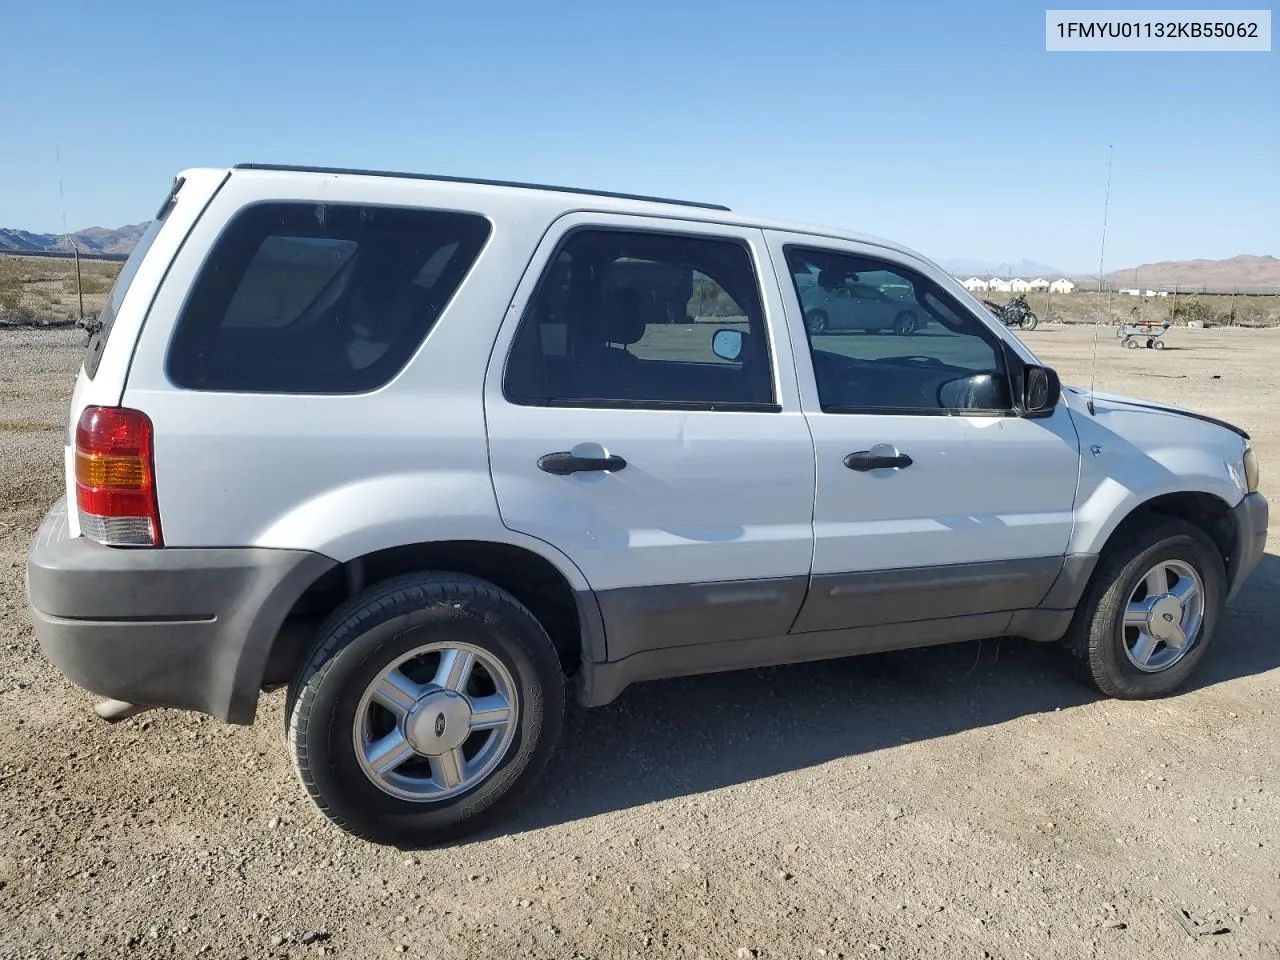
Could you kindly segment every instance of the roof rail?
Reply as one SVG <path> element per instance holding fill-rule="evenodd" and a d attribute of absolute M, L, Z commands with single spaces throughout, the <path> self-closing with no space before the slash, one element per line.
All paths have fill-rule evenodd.
<path fill-rule="evenodd" d="M 242 163 L 234 165 L 233 169 L 352 175 L 410 179 L 528 189 L 692 207 L 729 212 L 729 207 L 717 204 L 607 191 L 542 184 L 440 175 L 346 168 L 336 168 L 279 164 Z"/>

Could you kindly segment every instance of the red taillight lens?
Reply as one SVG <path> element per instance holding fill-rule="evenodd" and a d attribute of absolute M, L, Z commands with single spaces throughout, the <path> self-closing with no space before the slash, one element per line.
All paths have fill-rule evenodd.
<path fill-rule="evenodd" d="M 122 408 L 90 406 L 85 409 L 77 425 L 75 457 L 76 494 L 81 530 L 88 537 L 108 545 L 129 546 L 163 546 L 154 478 L 153 431 L 150 419 L 140 411 Z"/>

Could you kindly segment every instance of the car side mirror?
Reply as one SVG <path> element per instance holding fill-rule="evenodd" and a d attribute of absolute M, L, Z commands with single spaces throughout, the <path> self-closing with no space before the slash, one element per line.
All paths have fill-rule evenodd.
<path fill-rule="evenodd" d="M 712 351 L 718 358 L 732 362 L 740 360 L 743 354 L 745 345 L 745 335 L 743 331 L 734 329 L 724 328 L 716 331 L 712 338 Z"/>
<path fill-rule="evenodd" d="M 946 410 L 999 410 L 1003 405 L 1003 397 L 1006 393 L 1003 378 L 983 373 L 964 376 L 944 382 L 939 386 L 937 397 L 939 407 Z"/>
<path fill-rule="evenodd" d="M 1061 397 L 1061 381 L 1056 371 L 1048 367 L 1027 363 L 1007 341 L 1001 340 L 1001 348 L 1005 362 L 1014 412 L 1020 417 L 1035 418 L 1050 416 L 1056 408 Z"/>
<path fill-rule="evenodd" d="M 1061 383 L 1058 374 L 1051 368 L 1035 365 L 1026 365 L 1023 370 L 1022 406 L 1024 415 L 1032 417 L 1049 415 L 1056 407 L 1061 397 Z"/>

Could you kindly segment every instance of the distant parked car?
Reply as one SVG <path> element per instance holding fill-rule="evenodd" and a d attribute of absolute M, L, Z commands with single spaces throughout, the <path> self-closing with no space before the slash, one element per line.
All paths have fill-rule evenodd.
<path fill-rule="evenodd" d="M 920 315 L 911 308 L 914 304 L 907 289 L 905 298 L 890 295 L 881 287 L 856 279 L 841 279 L 820 275 L 815 282 L 803 289 L 802 298 L 806 325 L 811 335 L 838 331 L 853 330 L 875 333 L 890 330 L 899 335 L 906 336 L 916 333 L 923 324 Z"/>

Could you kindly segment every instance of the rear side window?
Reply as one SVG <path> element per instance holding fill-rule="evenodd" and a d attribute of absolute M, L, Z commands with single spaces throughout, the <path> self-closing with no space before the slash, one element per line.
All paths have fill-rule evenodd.
<path fill-rule="evenodd" d="M 608 229 L 582 229 L 567 236 L 544 274 L 514 340 L 504 379 L 505 396 L 513 403 L 534 406 L 773 410 L 774 394 L 764 312 L 751 253 L 740 241 L 697 236 Z M 716 349 L 728 339 L 732 350 Z"/>
<path fill-rule="evenodd" d="M 423 341 L 473 265 L 491 230 L 487 219 L 474 214 L 349 204 L 263 203 L 242 210 L 221 234 L 203 265 L 182 310 L 167 359 L 168 377 L 177 386 L 196 390 L 272 393 L 353 393 L 374 390 L 394 378 Z"/>

